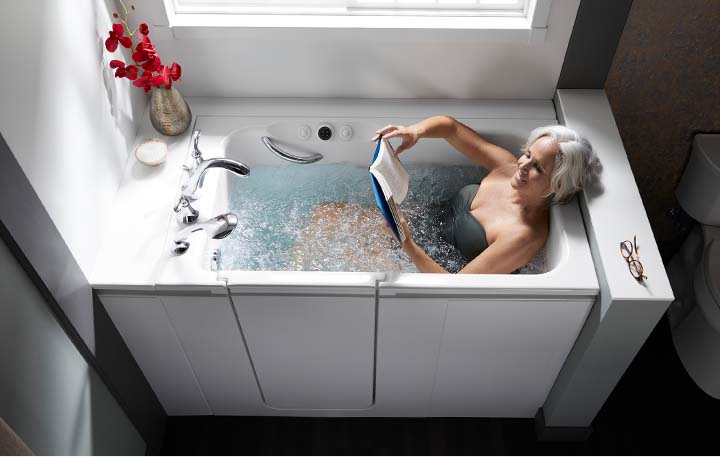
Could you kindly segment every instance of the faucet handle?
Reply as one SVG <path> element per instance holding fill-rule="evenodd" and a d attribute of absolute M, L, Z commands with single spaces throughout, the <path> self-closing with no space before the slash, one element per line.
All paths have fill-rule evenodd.
<path fill-rule="evenodd" d="M 193 150 L 192 151 L 192 157 L 196 159 L 202 160 L 202 154 L 198 147 L 201 134 L 201 131 L 202 130 L 198 129 L 193 132 L 192 137 Z"/>
<path fill-rule="evenodd" d="M 195 171 L 204 160 L 201 152 L 198 145 L 201 134 L 201 130 L 198 129 L 193 131 L 191 138 L 190 147 L 191 150 L 188 158 L 183 166 L 182 164 L 182 169 L 187 173 L 187 177 L 184 179 L 188 179 Z"/>
<path fill-rule="evenodd" d="M 181 195 L 177 203 L 173 209 L 176 214 L 179 221 L 180 222 L 186 225 L 193 224 L 198 220 L 199 216 L 199 211 L 192 207 L 189 201 L 185 195 Z"/>
<path fill-rule="evenodd" d="M 177 254 L 184 254 L 189 248 L 190 247 L 190 243 L 185 240 L 181 240 L 183 241 L 176 241 L 174 242 L 175 244 L 173 248 L 173 252 Z"/>

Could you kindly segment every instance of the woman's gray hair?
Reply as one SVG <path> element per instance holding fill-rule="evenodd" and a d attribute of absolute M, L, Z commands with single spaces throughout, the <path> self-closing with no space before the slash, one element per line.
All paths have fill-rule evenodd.
<path fill-rule="evenodd" d="M 551 192 L 548 196 L 552 203 L 567 203 L 575 193 L 581 190 L 584 186 L 593 182 L 597 179 L 602 169 L 601 165 L 589 141 L 570 128 L 560 125 L 551 125 L 533 129 L 521 151 L 525 152 L 539 138 L 546 136 L 552 139 L 559 147 L 551 180 Z"/>

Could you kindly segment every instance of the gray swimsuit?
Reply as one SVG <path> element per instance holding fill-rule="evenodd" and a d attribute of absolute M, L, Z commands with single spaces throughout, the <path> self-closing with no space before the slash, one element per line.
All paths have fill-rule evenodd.
<path fill-rule="evenodd" d="M 459 190 L 455 196 L 448 202 L 446 207 L 441 216 L 443 231 L 447 241 L 457 247 L 467 260 L 472 260 L 488 247 L 485 231 L 483 227 L 473 215 L 470 211 L 471 204 L 479 189 L 479 184 L 472 184 L 466 186 Z"/>

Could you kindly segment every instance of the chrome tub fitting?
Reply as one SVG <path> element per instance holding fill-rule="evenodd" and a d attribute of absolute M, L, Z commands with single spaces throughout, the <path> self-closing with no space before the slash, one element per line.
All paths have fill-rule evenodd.
<path fill-rule="evenodd" d="M 236 227 L 238 223 L 238 217 L 233 213 L 225 213 L 203 222 L 199 222 L 193 225 L 187 227 L 181 230 L 175 235 L 173 251 L 176 253 L 181 254 L 187 251 L 190 245 L 187 239 L 191 233 L 202 230 L 206 231 L 209 236 L 214 239 L 221 239 L 227 237 Z"/>
<path fill-rule="evenodd" d="M 298 164 L 310 164 L 321 160 L 324 156 L 319 153 L 313 153 L 308 156 L 299 156 L 283 150 L 274 143 L 271 138 L 264 136 L 260 138 L 267 148 L 276 155 L 284 160 Z"/>
<path fill-rule="evenodd" d="M 200 130 L 193 131 L 191 140 L 192 148 L 191 156 L 192 160 L 190 166 L 182 166 L 188 175 L 181 187 L 180 196 L 174 208 L 179 221 L 184 224 L 193 224 L 199 219 L 199 212 L 191 206 L 191 201 L 196 200 L 198 191 L 202 187 L 205 174 L 209 169 L 223 169 L 241 177 L 247 177 L 251 170 L 245 165 L 240 162 L 231 159 L 223 158 L 215 158 L 204 160 L 201 152 L 199 148 Z"/>

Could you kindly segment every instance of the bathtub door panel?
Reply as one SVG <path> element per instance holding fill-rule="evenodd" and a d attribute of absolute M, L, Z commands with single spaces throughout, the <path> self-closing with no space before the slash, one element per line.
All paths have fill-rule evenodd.
<path fill-rule="evenodd" d="M 262 409 L 262 402 L 259 391 L 229 297 L 226 291 L 224 295 L 204 296 L 162 296 L 163 302 L 213 414 L 218 415 L 239 415 L 258 414 Z"/>
<path fill-rule="evenodd" d="M 430 415 L 431 399 L 447 302 L 442 299 L 404 298 L 380 297 L 378 309 L 377 371 L 376 378 L 376 402 L 373 410 L 376 414 L 385 416 L 418 417 L 426 417 Z"/>
<path fill-rule="evenodd" d="M 375 296 L 318 296 L 232 295 L 233 299 L 266 405 L 278 409 L 361 409 L 370 407 L 373 401 Z"/>
<path fill-rule="evenodd" d="M 100 299 L 162 405 L 168 415 L 207 415 L 211 412 L 175 332 L 168 318 L 161 299 L 154 296 L 135 296 L 99 295 Z"/>
<path fill-rule="evenodd" d="M 533 417 L 544 402 L 579 332 L 592 303 L 591 299 L 559 300 L 483 299 L 477 300 L 449 300 L 440 350 L 435 388 L 432 401 L 432 416 L 529 417 Z"/>

